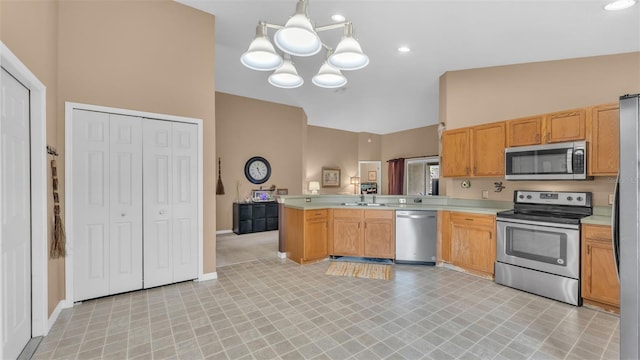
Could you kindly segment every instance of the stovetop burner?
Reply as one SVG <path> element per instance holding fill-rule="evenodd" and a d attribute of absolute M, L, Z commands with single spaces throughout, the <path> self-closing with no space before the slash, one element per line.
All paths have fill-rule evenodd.
<path fill-rule="evenodd" d="M 581 219 L 592 214 L 591 199 L 591 193 L 585 192 L 553 192 L 525 191 L 519 190 L 514 193 L 514 209 L 497 213 L 498 218 L 511 219 L 518 219 L 543 222 L 570 224 L 579 224 Z"/>

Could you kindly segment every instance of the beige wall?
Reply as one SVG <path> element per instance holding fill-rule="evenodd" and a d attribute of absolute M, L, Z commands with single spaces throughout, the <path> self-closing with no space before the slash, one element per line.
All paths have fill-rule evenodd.
<path fill-rule="evenodd" d="M 216 195 L 216 221 L 218 230 L 232 230 L 232 203 L 238 199 L 242 201 L 249 197 L 251 189 L 259 189 L 261 185 L 254 185 L 247 180 L 244 174 L 244 166 L 247 160 L 254 156 L 261 156 L 269 161 L 272 171 L 270 179 L 262 185 L 265 189 L 275 184 L 278 188 L 287 188 L 290 194 L 300 194 L 302 190 L 304 134 L 306 126 L 306 116 L 301 108 L 278 104 L 217 92 L 216 97 L 216 153 L 221 159 L 222 180 L 225 190 L 225 195 Z M 213 179 L 207 186 L 214 192 L 217 179 Z"/>
<path fill-rule="evenodd" d="M 192 117 L 204 119 L 204 184 L 215 182 L 215 123 L 214 72 L 215 22 L 212 16 L 169 0 L 126 2 L 114 0 L 82 1 L 0 1 L 0 38 L 35 74 L 47 86 L 47 143 L 56 147 L 61 154 L 58 161 L 60 183 L 64 184 L 64 102 L 69 101 Z M 204 252 L 204 273 L 215 271 L 215 189 L 205 187 L 204 201 Z M 64 260 L 49 260 L 49 287 L 48 308 L 52 311 L 65 294 Z"/>
<path fill-rule="evenodd" d="M 439 144 L 438 135 L 438 125 L 432 125 L 424 127 L 383 135 L 382 138 L 381 157 L 382 163 L 382 194 L 388 194 L 388 160 L 402 157 L 404 158 L 428 156 L 438 155 L 438 148 Z"/>
<path fill-rule="evenodd" d="M 251 156 L 262 156 L 271 162 L 272 178 L 262 186 L 275 185 L 279 188 L 287 188 L 290 195 L 308 193 L 308 181 L 320 181 L 322 167 L 337 168 L 341 169 L 341 186 L 320 188 L 319 194 L 353 194 L 354 190 L 349 178 L 358 175 L 358 160 L 382 160 L 381 174 L 383 185 L 380 189 L 386 191 L 386 160 L 396 157 L 408 157 L 438 154 L 437 126 L 431 126 L 385 135 L 352 132 L 308 125 L 306 116 L 301 108 L 294 107 L 217 92 L 216 97 L 216 153 L 221 157 L 222 179 L 225 190 L 225 195 L 217 195 L 217 231 L 232 230 L 233 217 L 232 204 L 238 197 L 241 201 L 249 197 L 251 189 L 257 189 L 260 185 L 253 185 L 244 177 L 244 164 Z M 215 182 L 210 186 L 215 190 Z"/>
<path fill-rule="evenodd" d="M 63 146 L 63 125 L 58 118 L 58 75 L 57 71 L 58 61 L 57 35 L 58 31 L 58 1 L 0 1 L 0 39 L 38 78 L 46 87 L 46 143 L 60 150 Z M 64 273 L 64 259 L 48 260 L 48 308 L 50 314 L 65 296 Z M 52 200 L 52 188 L 48 185 L 48 216 L 50 229 L 53 223 Z M 47 184 L 51 184 L 51 175 L 48 170 Z M 48 231 L 48 243 L 51 243 L 51 232 Z"/>
<path fill-rule="evenodd" d="M 340 169 L 341 177 L 339 187 L 321 187 L 319 194 L 354 194 L 354 186 L 350 184 L 350 177 L 358 176 L 358 133 L 327 128 L 315 126 L 307 126 L 307 145 L 305 150 L 307 158 L 305 180 L 305 187 L 304 192 L 308 193 L 308 181 L 321 181 L 321 173 L 323 167 Z"/>
<path fill-rule="evenodd" d="M 451 129 L 557 111 L 618 101 L 620 95 L 640 92 L 640 53 L 623 54 L 503 66 L 448 72 L 440 78 L 440 107 L 441 120 L 445 122 L 447 129 Z M 607 178 L 600 178 L 594 181 L 578 182 L 503 182 L 508 187 L 500 193 L 493 192 L 493 183 L 504 179 L 471 179 L 471 187 L 467 189 L 460 188 L 461 179 L 446 179 L 442 187 L 448 196 L 475 199 L 481 198 L 481 190 L 490 190 L 489 199 L 512 201 L 513 190 L 522 189 L 559 190 L 580 190 L 594 192 L 594 205 L 603 206 L 608 204 L 608 194 L 613 191 L 613 182 Z"/>

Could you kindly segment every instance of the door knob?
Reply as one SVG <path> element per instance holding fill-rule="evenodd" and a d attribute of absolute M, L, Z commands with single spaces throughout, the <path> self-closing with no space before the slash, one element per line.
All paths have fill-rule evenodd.
<path fill-rule="evenodd" d="M 121 213 L 121 216 L 124 217 L 127 215 L 125 213 Z"/>

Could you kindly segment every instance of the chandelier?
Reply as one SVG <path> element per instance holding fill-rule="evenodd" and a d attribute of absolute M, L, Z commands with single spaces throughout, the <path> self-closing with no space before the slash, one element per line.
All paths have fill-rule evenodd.
<path fill-rule="evenodd" d="M 297 88 L 305 82 L 298 73 L 291 60 L 292 56 L 305 57 L 317 54 L 322 48 L 326 49 L 326 59 L 317 73 L 312 79 L 314 85 L 325 88 L 336 88 L 344 86 L 347 82 L 346 77 L 342 74 L 341 70 L 358 70 L 368 65 L 369 59 L 362 51 L 361 46 L 353 36 L 353 24 L 348 21 L 322 26 L 314 26 L 308 15 L 308 0 L 299 0 L 296 6 L 296 13 L 286 22 L 285 26 L 260 21 L 256 29 L 256 35 L 246 52 L 241 55 L 241 63 L 251 69 L 261 71 L 274 71 L 268 78 L 269 83 L 279 88 Z M 344 28 L 344 35 L 334 50 L 323 42 L 317 32 Z M 283 56 L 277 53 L 268 36 L 268 28 L 277 29 L 273 37 L 276 46 L 283 52 Z"/>

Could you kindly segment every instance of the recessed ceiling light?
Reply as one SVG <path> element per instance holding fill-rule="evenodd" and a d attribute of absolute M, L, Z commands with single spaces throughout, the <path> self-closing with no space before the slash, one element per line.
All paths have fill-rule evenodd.
<path fill-rule="evenodd" d="M 346 20 L 346 18 L 342 15 L 339 14 L 335 14 L 331 16 L 331 19 L 336 22 L 342 22 Z"/>
<path fill-rule="evenodd" d="M 407 53 L 411 51 L 411 49 L 407 46 L 401 46 L 398 48 L 398 52 L 403 53 Z"/>
<path fill-rule="evenodd" d="M 611 2 L 604 6 L 604 9 L 610 11 L 614 11 L 626 9 L 635 5 L 637 1 L 635 0 L 618 0 Z"/>

